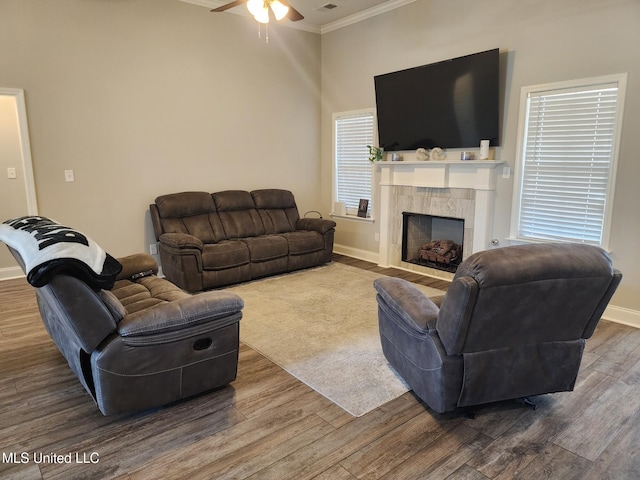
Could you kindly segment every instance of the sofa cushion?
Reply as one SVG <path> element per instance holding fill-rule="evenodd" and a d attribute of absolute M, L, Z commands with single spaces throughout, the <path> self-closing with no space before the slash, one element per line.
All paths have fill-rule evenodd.
<path fill-rule="evenodd" d="M 118 299 L 126 311 L 128 315 L 164 303 L 181 300 L 190 296 L 173 284 L 165 280 L 152 275 L 135 281 L 127 280 L 121 280 L 117 281 L 112 291 L 113 295 Z"/>
<path fill-rule="evenodd" d="M 182 192 L 171 194 L 163 195 L 156 198 L 155 203 L 158 209 L 159 214 L 161 218 L 179 218 L 192 216 L 200 214 L 204 214 L 215 211 L 215 206 L 209 193 L 205 192 Z"/>
<path fill-rule="evenodd" d="M 202 256 L 203 270 L 223 270 L 248 264 L 250 261 L 250 256 L 248 246 L 241 240 L 227 240 L 214 244 L 209 244 L 204 246 Z"/>
<path fill-rule="evenodd" d="M 299 219 L 299 215 L 293 194 L 289 190 L 275 189 L 263 189 L 250 192 L 265 229 L 265 234 L 274 234 L 294 231 L 296 228 L 296 224 Z"/>
<path fill-rule="evenodd" d="M 205 192 L 183 192 L 179 193 L 166 195 L 156 198 L 156 205 L 164 233 L 183 233 L 192 235 L 205 243 L 214 243 L 226 239 L 223 227 L 210 194 Z"/>
<path fill-rule="evenodd" d="M 313 231 L 295 231 L 293 232 L 284 233 L 280 235 L 287 240 L 289 247 L 289 255 L 299 255 L 319 251 L 324 249 L 324 237 L 319 232 Z"/>
<path fill-rule="evenodd" d="M 250 258 L 252 262 L 262 262 L 279 258 L 286 257 L 289 252 L 289 246 L 287 241 L 283 236 L 275 235 L 267 235 L 263 236 L 244 238 L 243 240 L 248 246 Z"/>
<path fill-rule="evenodd" d="M 212 197 L 218 212 L 225 234 L 228 239 L 233 239 L 258 236 L 265 233 L 263 225 L 250 193 L 245 191 L 233 190 L 213 193 Z"/>

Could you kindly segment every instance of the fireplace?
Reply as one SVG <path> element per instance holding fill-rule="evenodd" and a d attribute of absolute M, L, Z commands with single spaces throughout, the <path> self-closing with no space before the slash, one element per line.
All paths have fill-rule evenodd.
<path fill-rule="evenodd" d="M 380 235 L 378 264 L 383 267 L 397 267 L 440 278 L 451 280 L 455 274 L 448 271 L 402 261 L 402 212 L 414 212 L 458 219 L 464 219 L 464 258 L 476 252 L 490 248 L 491 233 L 495 199 L 496 169 L 505 162 L 497 160 L 467 161 L 453 160 L 431 161 L 412 161 L 408 152 L 402 162 L 376 162 L 376 173 L 379 179 L 380 188 L 379 209 L 379 229 Z"/>
<path fill-rule="evenodd" d="M 464 219 L 409 212 L 402 212 L 402 261 L 449 272 L 454 274 L 463 257 L 464 231 Z"/>

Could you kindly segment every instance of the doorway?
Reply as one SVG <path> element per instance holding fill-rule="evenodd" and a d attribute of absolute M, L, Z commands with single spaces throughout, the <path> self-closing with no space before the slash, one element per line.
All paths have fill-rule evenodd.
<path fill-rule="evenodd" d="M 0 88 L 0 222 L 25 215 L 37 215 L 38 211 L 28 131 L 26 109 L 23 89 Z M 0 280 L 22 276 L 22 271 L 6 247 L 1 244 L 0 249 Z"/>

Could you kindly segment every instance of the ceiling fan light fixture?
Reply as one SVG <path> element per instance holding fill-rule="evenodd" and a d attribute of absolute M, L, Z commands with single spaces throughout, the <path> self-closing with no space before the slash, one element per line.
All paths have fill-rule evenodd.
<path fill-rule="evenodd" d="M 272 10 L 277 21 L 281 20 L 287 15 L 289 11 L 289 7 L 285 5 L 279 0 L 274 0 L 270 2 L 270 6 Z"/>
<path fill-rule="evenodd" d="M 254 19 L 260 23 L 269 23 L 269 17 L 268 2 L 264 0 L 249 0 L 247 3 L 247 7 L 250 13 L 253 15 Z"/>

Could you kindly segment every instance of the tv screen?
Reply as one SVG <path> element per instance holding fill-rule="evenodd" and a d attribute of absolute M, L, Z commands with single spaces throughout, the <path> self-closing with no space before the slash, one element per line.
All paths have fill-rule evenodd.
<path fill-rule="evenodd" d="M 479 147 L 481 140 L 488 139 L 493 147 L 499 145 L 499 48 L 487 51 L 374 77 L 378 124 L 379 145 L 387 151 L 412 150 L 419 148 L 460 148 Z"/>

